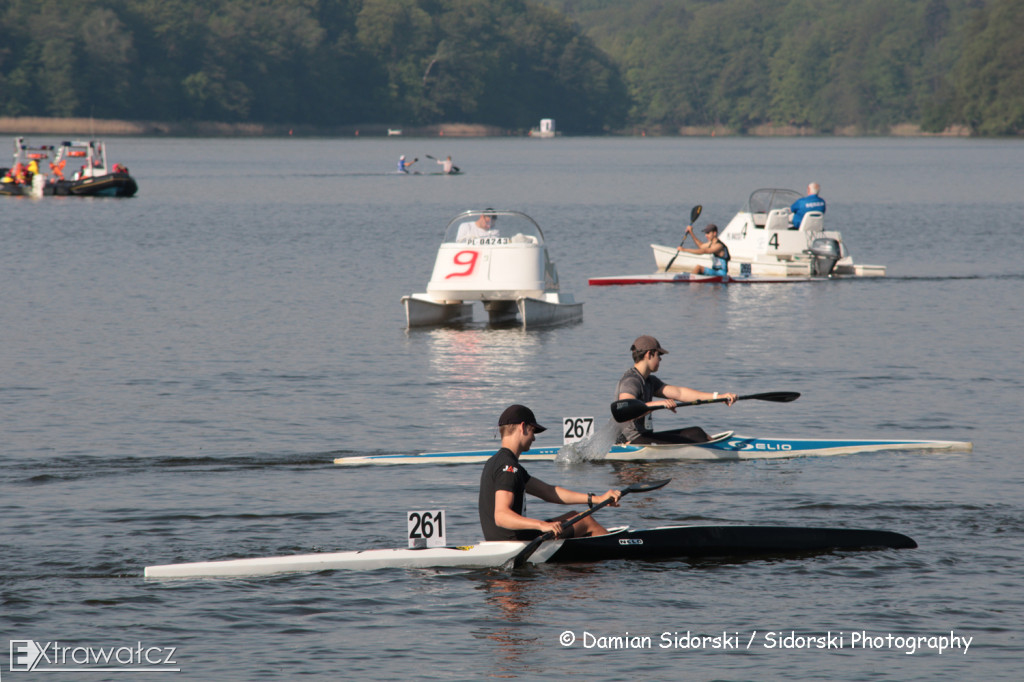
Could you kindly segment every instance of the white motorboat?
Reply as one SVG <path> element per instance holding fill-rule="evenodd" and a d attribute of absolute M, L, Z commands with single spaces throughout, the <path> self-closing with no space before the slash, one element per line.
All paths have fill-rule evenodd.
<path fill-rule="evenodd" d="M 526 328 L 579 321 L 582 317 L 582 303 L 575 301 L 572 295 L 560 291 L 557 270 L 549 257 L 542 232 L 538 224 L 526 214 L 515 211 L 486 209 L 463 212 L 449 222 L 443 242 L 438 250 L 432 275 L 425 292 L 402 297 L 409 328 L 463 323 L 473 320 L 473 301 L 481 301 L 491 325 L 518 323 Z"/>
<path fill-rule="evenodd" d="M 555 120 L 550 118 L 540 119 L 540 125 L 536 128 L 532 128 L 529 132 L 529 137 L 545 139 L 553 138 L 560 135 L 560 132 L 556 131 Z"/>
<path fill-rule="evenodd" d="M 823 213 L 814 211 L 806 214 L 798 227 L 791 224 L 791 205 L 803 195 L 792 189 L 757 189 L 750 196 L 746 207 L 735 215 L 718 237 L 730 251 L 729 274 L 740 276 L 886 276 L 886 266 L 854 264 L 839 231 L 825 229 Z M 659 271 L 663 271 L 675 256 L 670 272 L 690 272 L 696 266 L 711 267 L 711 256 L 678 252 L 676 246 L 651 244 Z"/>

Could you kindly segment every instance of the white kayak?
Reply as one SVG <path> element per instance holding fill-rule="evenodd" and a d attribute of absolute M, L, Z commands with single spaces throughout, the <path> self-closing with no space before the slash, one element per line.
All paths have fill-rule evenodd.
<path fill-rule="evenodd" d="M 482 568 L 501 566 L 515 556 L 526 546 L 526 542 L 485 542 L 470 546 L 413 549 L 403 548 L 323 553 L 151 566 L 145 568 L 145 578 L 241 577 L 340 569 L 357 570 L 369 570 L 385 568 L 422 568 L 445 567 Z M 544 562 L 560 545 L 562 541 L 552 541 L 543 545 L 529 560 L 534 563 Z"/>
<path fill-rule="evenodd" d="M 592 286 L 623 285 L 652 284 L 764 284 L 820 282 L 829 281 L 835 278 L 827 277 L 795 276 L 764 276 L 739 274 L 727 276 L 672 272 L 658 272 L 648 274 L 592 277 L 588 279 L 588 284 Z"/>
<path fill-rule="evenodd" d="M 651 560 L 681 558 L 777 556 L 788 553 L 801 554 L 839 550 L 910 549 L 918 546 L 913 539 L 899 533 L 877 530 L 772 526 L 670 526 L 631 531 L 628 527 L 613 528 L 603 536 L 544 541 L 528 559 L 528 563 L 577 562 L 630 559 Z M 329 570 L 365 570 L 389 568 L 503 568 L 530 543 L 521 541 L 485 541 L 473 546 L 414 549 L 384 549 L 162 565 L 145 567 L 146 579 L 245 577 Z"/>
<path fill-rule="evenodd" d="M 973 447 L 973 443 L 963 441 L 917 440 L 758 438 L 735 435 L 730 431 L 715 435 L 707 443 L 691 444 L 613 445 L 608 453 L 593 461 L 712 460 L 724 461 L 838 455 L 893 450 L 970 452 Z M 412 454 L 384 454 L 338 457 L 333 464 L 345 466 L 415 464 L 452 464 L 485 462 L 496 449 Z M 549 446 L 530 449 L 520 455 L 520 461 L 550 461 L 558 459 L 572 460 L 572 444 L 565 446 Z"/>

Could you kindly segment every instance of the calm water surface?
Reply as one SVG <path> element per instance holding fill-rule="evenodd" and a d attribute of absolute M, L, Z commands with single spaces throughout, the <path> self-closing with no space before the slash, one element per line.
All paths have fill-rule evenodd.
<path fill-rule="evenodd" d="M 142 189 L 134 200 L 5 199 L 0 207 L 0 547 L 0 662 L 5 680 L 30 677 L 10 668 L 8 639 L 74 647 L 175 646 L 179 679 L 535 679 L 854 680 L 1019 679 L 1024 558 L 1022 321 L 1024 144 L 1013 141 L 919 140 L 569 139 L 111 140 L 111 157 L 130 166 Z M 477 466 L 342 469 L 331 465 L 337 455 L 495 447 L 496 417 L 509 402 L 525 402 L 550 426 L 571 415 L 606 418 L 615 383 L 629 363 L 628 344 L 640 333 L 655 334 L 670 351 L 659 374 L 670 382 L 714 390 L 802 392 L 795 404 L 742 403 L 656 416 L 661 427 L 694 423 L 755 435 L 929 438 L 974 441 L 972 453 L 897 453 L 737 463 L 531 464 L 533 475 L 574 488 L 601 490 L 638 479 L 673 477 L 670 487 L 601 513 L 608 524 L 753 523 L 883 528 L 914 536 L 920 549 L 733 562 L 669 562 L 536 567 L 519 572 L 398 570 L 147 584 L 142 567 L 157 563 L 402 545 L 408 509 L 447 509 L 453 543 L 476 542 Z M 841 229 L 856 260 L 890 267 L 885 280 L 776 286 L 586 287 L 587 276 L 653 272 L 650 243 L 679 243 L 691 205 L 704 204 L 704 220 L 724 224 L 758 186 L 802 188 L 810 179 L 822 183 L 831 227 Z M 445 224 L 459 211 L 487 206 L 525 211 L 541 224 L 565 288 L 585 302 L 583 323 L 541 331 L 486 328 L 481 319 L 462 329 L 405 331 L 400 296 L 424 290 Z M 949 637 L 973 637 L 968 651 L 853 646 L 852 637 Z M 391 174 L 399 153 L 421 158 L 415 169 L 435 170 L 425 155 L 453 155 L 464 176 Z M 841 649 L 768 647 L 788 635 L 843 637 Z M 652 638 L 647 648 L 611 649 L 585 643 L 626 635 Z M 661 647 L 687 634 L 720 637 L 721 648 Z M 47 679 L 125 679 L 122 673 L 52 672 Z M 540 444 L 558 444 L 554 427 Z"/>

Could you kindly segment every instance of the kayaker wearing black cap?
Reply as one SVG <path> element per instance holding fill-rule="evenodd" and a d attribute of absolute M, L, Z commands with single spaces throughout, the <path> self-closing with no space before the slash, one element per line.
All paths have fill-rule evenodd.
<path fill-rule="evenodd" d="M 653 336 L 642 335 L 633 342 L 631 349 L 634 365 L 620 378 L 616 391 L 616 400 L 638 399 L 643 401 L 650 407 L 664 406 L 675 412 L 675 401 L 710 400 L 724 398 L 729 406 L 736 401 L 736 393 L 707 393 L 684 387 L 666 384 L 653 374 L 659 369 L 661 356 L 668 353 Z M 710 440 L 707 434 L 701 427 L 693 427 L 654 432 L 651 425 L 651 414 L 625 424 L 619 442 L 647 444 L 656 443 L 696 443 Z"/>
<path fill-rule="evenodd" d="M 576 492 L 557 486 L 553 486 L 529 475 L 519 461 L 519 456 L 531 446 L 537 434 L 547 429 L 538 424 L 530 408 L 518 404 L 509 406 L 501 415 L 498 422 L 502 447 L 485 463 L 480 482 L 479 507 L 480 520 L 485 540 L 531 540 L 545 532 L 553 532 L 556 537 L 581 537 L 606 534 L 607 530 L 589 515 L 561 533 L 561 521 L 573 516 L 576 512 L 569 512 L 554 519 L 542 520 L 524 516 L 524 498 L 526 493 L 555 504 L 596 504 L 612 498 L 612 506 L 617 506 L 621 491 L 611 490 L 602 495 Z"/>

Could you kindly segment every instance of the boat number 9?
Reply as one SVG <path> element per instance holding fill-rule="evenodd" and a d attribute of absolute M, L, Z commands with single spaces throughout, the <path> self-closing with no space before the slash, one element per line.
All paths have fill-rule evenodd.
<path fill-rule="evenodd" d="M 443 509 L 434 511 L 411 511 L 407 512 L 408 532 L 408 547 L 413 548 L 445 546 L 446 541 Z"/>
<path fill-rule="evenodd" d="M 594 417 L 577 417 L 573 418 L 563 418 L 563 444 L 575 442 L 587 437 L 593 434 L 594 422 Z"/>
<path fill-rule="evenodd" d="M 477 251 L 469 250 L 464 250 L 456 253 L 453 257 L 453 261 L 455 265 L 466 267 L 464 271 L 452 272 L 446 275 L 445 279 L 456 277 L 468 276 L 473 273 L 479 254 Z"/>

